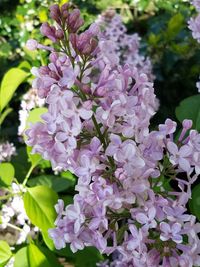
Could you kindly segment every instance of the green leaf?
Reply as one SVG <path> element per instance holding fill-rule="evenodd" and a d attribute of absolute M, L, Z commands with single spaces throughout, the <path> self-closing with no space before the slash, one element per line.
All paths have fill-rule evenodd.
<path fill-rule="evenodd" d="M 200 184 L 199 184 L 193 188 L 192 193 L 192 197 L 189 201 L 189 206 L 192 214 L 194 214 L 198 219 L 199 221 L 200 219 Z"/>
<path fill-rule="evenodd" d="M 2 111 L 7 104 L 8 104 L 12 97 L 14 93 L 20 84 L 25 81 L 25 80 L 29 75 L 28 73 L 20 69 L 16 68 L 11 68 L 4 76 L 1 84 L 0 93 L 0 101 L 1 99 L 0 106 L 0 111 Z"/>
<path fill-rule="evenodd" d="M 56 192 L 60 192 L 64 191 L 69 188 L 73 186 L 74 186 L 75 183 L 76 182 L 70 179 L 68 181 L 68 179 L 53 175 L 44 175 L 46 174 L 42 175 L 37 177 L 35 177 L 28 181 L 28 185 L 32 187 L 38 185 L 45 185 L 51 188 Z"/>
<path fill-rule="evenodd" d="M 28 248 L 26 247 L 21 248 L 20 251 L 19 249 L 15 255 L 14 266 L 15 267 L 29 267 L 28 251 Z"/>
<path fill-rule="evenodd" d="M 30 165 L 29 161 L 28 163 L 28 158 L 27 154 L 26 147 L 23 146 L 18 149 L 17 148 L 16 155 L 12 157 L 11 163 L 12 163 L 15 169 L 15 177 L 21 184 L 23 181 L 23 180 L 31 166 Z"/>
<path fill-rule="evenodd" d="M 124 235 L 125 231 L 129 230 L 128 229 L 128 226 L 125 224 L 123 225 L 122 226 L 117 232 L 117 242 L 118 244 L 122 243 L 123 239 L 124 239 Z"/>
<path fill-rule="evenodd" d="M 26 193 L 24 195 L 23 199 L 26 212 L 31 222 L 38 227 L 43 231 L 47 231 L 50 228 L 54 227 L 54 222 L 56 218 L 56 213 L 54 207 L 55 204 L 57 203 L 58 197 L 57 195 L 53 190 L 46 186 L 37 186 L 32 188 L 28 188 Z"/>
<path fill-rule="evenodd" d="M 18 65 L 18 69 L 19 68 L 26 71 L 30 71 L 31 67 L 30 63 L 27 61 L 23 61 Z"/>
<path fill-rule="evenodd" d="M 102 260 L 103 260 L 103 256 L 99 253 L 97 249 L 92 247 L 88 247 L 83 250 L 79 251 L 76 253 L 75 254 L 75 267 L 92 267 L 96 266 L 96 263 Z"/>
<path fill-rule="evenodd" d="M 46 257 L 36 245 L 32 244 L 31 243 L 28 247 L 28 254 L 30 267 L 52 267 L 52 266 L 49 262 Z"/>
<path fill-rule="evenodd" d="M 41 115 L 47 112 L 48 111 L 47 108 L 43 107 L 39 108 L 36 108 L 30 111 L 28 117 L 26 121 L 26 125 L 25 130 L 29 128 L 30 128 L 31 124 L 33 124 L 37 122 L 41 122 L 43 121 L 41 117 Z M 24 133 L 24 138 L 26 141 L 26 136 Z"/>
<path fill-rule="evenodd" d="M 53 251 L 54 249 L 55 251 L 55 247 L 52 239 L 49 237 L 48 232 L 49 231 L 43 231 L 42 234 L 43 239 L 48 248 Z"/>
<path fill-rule="evenodd" d="M 60 256 L 67 257 L 65 258 L 70 259 L 70 261 L 75 259 L 76 255 L 76 253 L 73 253 L 70 248 L 70 246 L 68 243 L 65 248 L 59 250 L 55 249 L 54 248 L 54 253 Z"/>
<path fill-rule="evenodd" d="M 40 248 L 35 245 L 31 243 L 31 244 L 26 247 L 24 247 L 17 252 L 15 256 L 14 267 L 51 267 L 53 266 L 58 267 L 60 266 L 57 262 L 55 258 L 47 253 L 43 253 L 43 252 Z M 47 254 L 48 256 L 48 257 L 46 256 Z"/>
<path fill-rule="evenodd" d="M 193 122 L 193 128 L 199 131 L 200 129 L 200 96 L 199 94 L 187 98 L 182 101 L 176 109 L 176 115 L 177 119 L 181 122 L 185 119 L 191 119 Z"/>
<path fill-rule="evenodd" d="M 10 163 L 0 163 L 0 185 L 5 186 L 5 187 L 10 186 L 13 179 L 15 175 L 15 170 L 12 164 Z"/>
<path fill-rule="evenodd" d="M 13 111 L 13 109 L 8 107 L 8 108 L 5 109 L 1 115 L 0 113 L 0 124 L 1 126 L 7 116 Z"/>
<path fill-rule="evenodd" d="M 9 246 L 7 242 L 3 241 L 0 241 L 0 264 L 3 266 L 8 262 L 12 255 L 12 253 Z"/>
<path fill-rule="evenodd" d="M 69 171 L 64 171 L 63 173 L 62 171 L 60 175 L 68 180 L 72 181 L 74 184 L 76 181 L 76 179 L 74 175 Z"/>
<path fill-rule="evenodd" d="M 46 257 L 51 264 L 51 266 L 56 267 L 62 267 L 64 266 L 60 264 L 57 258 L 54 253 L 50 251 L 45 247 L 39 246 L 40 251 L 42 251 L 42 252 Z"/>
<path fill-rule="evenodd" d="M 183 26 L 184 18 L 182 14 L 180 13 L 179 13 L 175 15 L 169 20 L 168 24 L 167 33 L 167 35 L 171 38 L 175 37 L 178 33 L 179 33 Z"/>
<path fill-rule="evenodd" d="M 32 166 L 37 166 L 40 162 L 42 159 L 41 155 L 39 154 L 32 154 L 32 147 L 27 146 L 27 154 Z"/>
<path fill-rule="evenodd" d="M 73 196 L 69 195 L 66 195 L 62 197 L 62 198 L 64 202 L 65 206 L 72 204 L 73 204 Z"/>
<path fill-rule="evenodd" d="M 41 122 L 43 121 L 41 117 L 41 115 L 47 112 L 48 111 L 47 108 L 43 107 L 39 108 L 36 108 L 30 111 L 29 114 L 29 115 L 26 121 L 26 128 L 28 128 L 31 126 L 29 125 L 37 122 Z"/>
<path fill-rule="evenodd" d="M 42 121 L 41 115 L 47 112 L 47 109 L 45 108 L 36 108 L 32 110 L 31 110 L 28 117 L 26 121 L 26 128 L 27 130 L 30 126 L 30 125 L 40 121 L 41 123 Z M 32 148 L 27 146 L 27 153 L 30 161 L 32 165 L 33 166 L 37 166 L 42 160 L 42 158 L 40 154 L 32 154 Z M 26 139 L 26 137 L 24 134 L 24 139 Z"/>

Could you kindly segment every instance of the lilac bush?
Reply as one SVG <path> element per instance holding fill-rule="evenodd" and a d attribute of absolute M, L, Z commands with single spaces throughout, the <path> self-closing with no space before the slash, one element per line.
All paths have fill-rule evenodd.
<path fill-rule="evenodd" d="M 63 200 L 59 200 L 55 207 L 57 214 L 55 228 L 49 229 L 49 236 L 53 239 L 56 249 L 63 249 L 69 242 L 71 250 L 75 252 L 89 246 L 94 246 L 103 254 L 118 254 L 114 262 L 110 266 L 153 266 L 172 266 L 191 267 L 200 265 L 200 243 L 198 235 L 200 228 L 195 216 L 188 213 L 187 208 L 188 201 L 191 197 L 191 187 L 200 173 L 200 135 L 197 131 L 192 129 L 192 121 L 185 119 L 182 124 L 182 128 L 179 132 L 176 122 L 169 119 L 159 125 L 157 130 L 150 130 L 150 120 L 156 112 L 158 104 L 154 91 L 149 62 L 142 58 L 138 61 L 133 61 L 131 65 L 129 55 L 132 51 L 132 39 L 136 40 L 136 53 L 138 53 L 138 36 L 127 37 L 122 26 L 122 36 L 126 39 L 125 47 L 131 48 L 123 53 L 119 53 L 113 38 L 108 32 L 113 31 L 111 27 L 101 30 L 97 22 L 84 31 L 79 31 L 84 22 L 80 15 L 80 11 L 69 4 L 64 4 L 61 8 L 57 5 L 53 5 L 50 9 L 50 15 L 54 22 L 53 26 L 47 23 L 42 24 L 41 33 L 52 41 L 53 46 L 45 46 L 34 40 L 29 40 L 27 46 L 31 49 L 46 49 L 50 52 L 48 65 L 31 69 L 36 78 L 33 82 L 33 88 L 37 88 L 39 97 L 44 99 L 49 111 L 42 115 L 42 122 L 38 122 L 30 127 L 26 132 L 27 138 L 26 143 L 33 148 L 31 153 L 39 153 L 45 159 L 50 161 L 54 170 L 70 170 L 78 179 L 73 203 L 65 207 Z M 114 17 L 114 25 L 119 22 L 118 17 Z M 108 261 L 99 266 L 109 266 Z"/>

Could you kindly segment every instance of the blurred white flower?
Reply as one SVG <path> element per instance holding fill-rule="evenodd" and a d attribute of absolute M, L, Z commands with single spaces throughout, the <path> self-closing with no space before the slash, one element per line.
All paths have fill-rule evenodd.
<path fill-rule="evenodd" d="M 15 148 L 13 143 L 9 143 L 8 141 L 4 143 L 0 143 L 0 162 L 6 161 L 10 161 L 11 157 L 16 154 L 16 148 Z"/>

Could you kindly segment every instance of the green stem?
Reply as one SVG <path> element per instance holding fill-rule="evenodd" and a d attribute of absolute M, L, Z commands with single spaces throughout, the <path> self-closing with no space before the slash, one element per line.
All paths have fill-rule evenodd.
<path fill-rule="evenodd" d="M 8 108 L 1 114 L 0 119 L 0 125 L 1 125 L 9 113 L 11 113 L 13 109 L 12 108 Z"/>
<path fill-rule="evenodd" d="M 101 141 L 103 145 L 104 150 L 106 150 L 106 146 L 107 148 L 105 140 L 102 134 L 99 126 L 94 115 L 92 117 L 92 120 L 94 124 L 96 130 L 98 134 L 99 138 Z"/>
<path fill-rule="evenodd" d="M 7 222 L 7 226 L 13 229 L 17 230 L 21 232 L 24 231 L 22 229 L 12 224 L 8 223 Z"/>
<path fill-rule="evenodd" d="M 29 170 L 23 182 L 23 186 L 25 186 L 33 170 L 36 166 L 37 165 L 32 165 Z"/>
<path fill-rule="evenodd" d="M 11 194 L 8 194 L 4 196 L 0 196 L 0 200 L 5 200 L 11 198 L 9 197 L 13 197 L 13 196 L 12 192 Z"/>

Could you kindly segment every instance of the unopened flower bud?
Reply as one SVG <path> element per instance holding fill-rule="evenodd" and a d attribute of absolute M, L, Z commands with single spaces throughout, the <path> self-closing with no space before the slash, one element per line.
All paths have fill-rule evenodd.
<path fill-rule="evenodd" d="M 38 46 L 38 42 L 36 40 L 32 39 L 31 39 L 29 40 L 28 40 L 26 44 L 26 48 L 33 51 L 34 50 L 36 50 Z"/>
<path fill-rule="evenodd" d="M 55 35 L 57 38 L 58 39 L 63 39 L 64 35 L 62 30 L 61 29 L 57 29 L 59 30 L 56 30 Z"/>
<path fill-rule="evenodd" d="M 182 123 L 183 128 L 190 129 L 191 128 L 193 123 L 192 120 L 184 119 Z"/>
<path fill-rule="evenodd" d="M 79 9 L 74 9 L 69 15 L 67 23 L 68 28 L 69 32 L 75 33 L 84 23 L 84 21 L 81 17 L 80 19 L 80 13 Z"/>
<path fill-rule="evenodd" d="M 43 23 L 40 29 L 41 33 L 45 36 L 49 38 L 51 40 L 53 41 L 51 42 L 55 42 L 57 41 L 56 32 L 56 28 L 53 26 L 51 26 L 47 23 Z"/>
<path fill-rule="evenodd" d="M 69 10 L 68 12 L 70 5 L 67 3 L 61 6 L 61 12 L 62 18 L 66 19 L 68 17 L 69 13 Z"/>
<path fill-rule="evenodd" d="M 91 88 L 87 85 L 83 85 L 82 87 L 82 91 L 88 94 L 92 93 L 91 92 Z"/>
<path fill-rule="evenodd" d="M 50 8 L 50 17 L 58 23 L 60 24 L 61 18 L 61 14 L 59 6 L 56 4 L 54 6 L 53 4 Z"/>
<path fill-rule="evenodd" d="M 58 58 L 58 54 L 55 52 L 54 52 L 50 54 L 50 61 L 54 63 L 56 63 L 56 62 Z"/>

